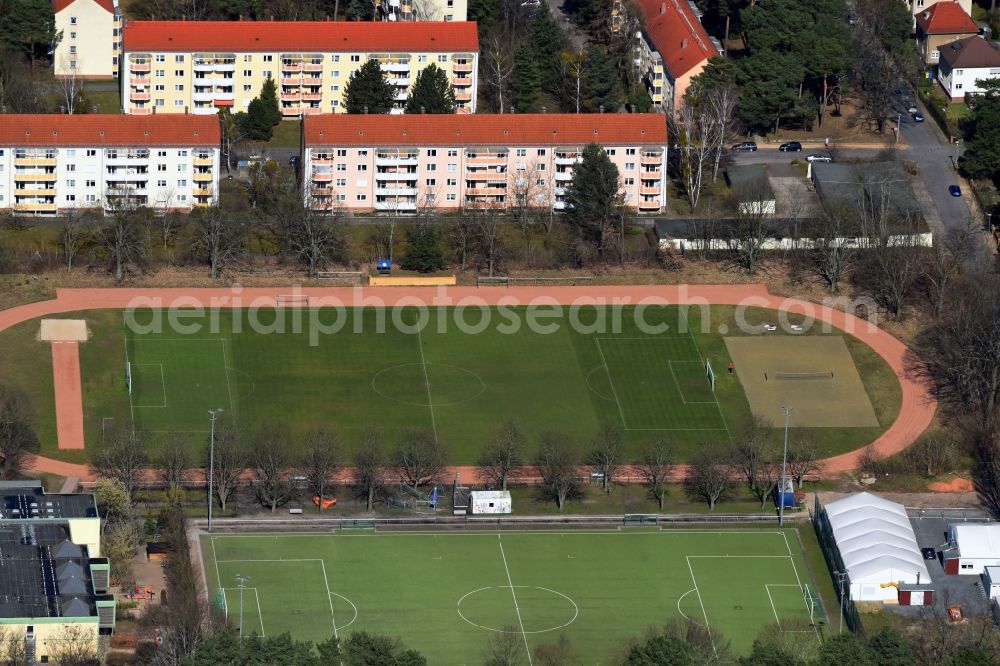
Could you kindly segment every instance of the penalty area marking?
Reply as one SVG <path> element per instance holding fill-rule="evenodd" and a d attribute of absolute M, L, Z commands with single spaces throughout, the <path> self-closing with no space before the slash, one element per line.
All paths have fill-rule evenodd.
<path fill-rule="evenodd" d="M 266 638 L 266 633 L 264 627 L 263 618 L 259 601 L 259 590 L 255 587 L 246 587 L 242 588 L 236 587 L 234 588 L 223 588 L 224 594 L 230 591 L 232 591 L 238 594 L 241 589 L 245 593 L 251 590 L 254 592 L 255 600 L 257 608 L 261 631 L 261 636 Z M 228 618 L 228 611 L 229 605 L 227 599 L 226 606 L 226 614 Z"/>

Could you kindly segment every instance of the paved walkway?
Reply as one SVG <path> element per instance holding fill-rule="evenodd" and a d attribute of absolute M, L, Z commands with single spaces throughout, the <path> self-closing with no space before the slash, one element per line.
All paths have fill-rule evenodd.
<path fill-rule="evenodd" d="M 855 336 L 881 355 L 896 374 L 901 386 L 902 397 L 900 411 L 895 421 L 874 443 L 875 449 L 886 457 L 907 448 L 930 424 L 936 409 L 936 403 L 925 387 L 906 374 L 907 348 L 888 333 L 844 312 L 801 300 L 770 295 L 763 285 L 643 285 L 638 286 L 532 287 L 365 288 L 129 289 L 59 289 L 55 299 L 16 307 L 0 312 L 0 331 L 22 322 L 47 315 L 92 309 L 112 309 L 129 307 L 203 307 L 207 308 L 266 307 L 288 303 L 302 295 L 308 296 L 310 307 L 340 304 L 345 306 L 410 305 L 448 306 L 463 302 L 487 305 L 570 304 L 576 302 L 589 305 L 682 304 L 692 305 L 721 304 L 768 308 L 791 313 L 809 315 Z M 34 456 L 28 462 L 28 467 L 44 472 L 87 480 L 95 478 L 88 466 Z M 835 475 L 855 468 L 860 449 L 824 460 L 824 475 Z M 475 467 L 460 467 L 453 470 L 465 482 L 475 481 Z M 205 477 L 202 470 L 192 470 L 191 478 Z"/>

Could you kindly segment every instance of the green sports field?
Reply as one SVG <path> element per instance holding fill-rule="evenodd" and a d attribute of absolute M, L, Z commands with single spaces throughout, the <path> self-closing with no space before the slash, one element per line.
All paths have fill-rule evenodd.
<path fill-rule="evenodd" d="M 648 627 L 686 618 L 708 627 L 718 646 L 728 641 L 736 654 L 746 653 L 762 627 L 776 624 L 808 641 L 817 641 L 825 619 L 817 604 L 813 611 L 814 628 L 802 586 L 813 586 L 793 532 L 774 530 L 635 530 L 599 532 L 340 533 L 329 535 L 203 535 L 201 544 L 208 586 L 213 599 L 223 587 L 229 619 L 238 626 L 240 603 L 236 575 L 250 576 L 243 593 L 244 631 L 271 634 L 290 632 L 294 637 L 316 641 L 361 630 L 397 636 L 436 664 L 481 664 L 483 650 L 493 632 L 515 632 L 532 651 L 566 632 L 581 664 L 609 664 L 630 637 L 640 637 Z"/>
<path fill-rule="evenodd" d="M 513 418 L 533 443 L 546 430 L 564 431 L 585 447 L 604 421 L 621 425 L 631 452 L 653 436 L 671 441 L 682 458 L 705 443 L 726 444 L 750 419 L 750 407 L 738 376 L 727 374 L 726 336 L 739 335 L 733 307 L 710 308 L 649 307 L 640 315 L 645 324 L 663 329 L 648 333 L 638 322 L 635 309 L 583 309 L 572 316 L 567 311 L 539 322 L 547 328 L 505 327 L 510 319 L 528 320 L 526 309 L 471 311 L 458 327 L 454 309 L 430 310 L 425 326 L 417 326 L 419 312 L 403 310 L 392 316 L 372 308 L 330 311 L 297 309 L 220 311 L 215 315 L 187 315 L 173 327 L 162 311 L 136 312 L 126 320 L 121 311 L 91 311 L 63 316 L 86 319 L 92 337 L 80 346 L 87 447 L 98 446 L 108 428 L 135 426 L 153 439 L 180 435 L 200 451 L 207 441 L 208 409 L 222 408 L 246 430 L 272 422 L 294 433 L 318 426 L 337 431 L 350 449 L 368 425 L 381 429 L 390 448 L 403 428 L 422 427 L 433 432 L 456 464 L 472 464 L 496 426 Z M 796 437 L 808 438 L 824 456 L 867 444 L 894 420 L 899 404 L 899 387 L 890 369 L 871 349 L 847 335 L 844 339 L 878 420 L 878 426 L 818 428 L 792 422 Z M 0 335 L 0 344 L 12 352 L 2 378 L 23 387 L 37 407 L 44 453 L 69 460 L 85 460 L 88 453 L 55 449 L 49 349 L 35 339 L 38 322 L 28 322 Z M 311 316 L 329 326 L 339 315 L 340 329 L 333 334 L 318 334 Z M 772 321 L 774 313 L 750 310 L 748 321 Z M 718 380 L 713 392 L 705 372 L 710 359 Z M 131 368 L 132 392 L 127 391 L 126 366 Z M 165 325 L 152 326 L 159 316 Z"/>

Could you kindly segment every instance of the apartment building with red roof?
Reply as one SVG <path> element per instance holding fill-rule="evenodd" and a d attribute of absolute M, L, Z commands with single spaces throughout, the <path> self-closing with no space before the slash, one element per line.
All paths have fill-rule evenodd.
<path fill-rule="evenodd" d="M 939 62 L 941 46 L 966 37 L 978 35 L 979 28 L 958 2 L 946 0 L 934 4 L 927 9 L 916 15 L 916 38 L 918 51 L 925 64 L 935 65 Z"/>
<path fill-rule="evenodd" d="M 120 34 L 122 19 L 117 0 L 52 0 L 56 31 L 63 35 L 53 51 L 54 74 L 59 78 L 74 77 L 85 79 L 112 79 L 118 75 Z"/>
<path fill-rule="evenodd" d="M 56 114 L 8 114 L 0 125 L 0 208 L 21 215 L 49 216 L 76 209 L 108 209 L 123 199 L 136 206 L 145 206 L 161 211 L 190 211 L 193 207 L 217 204 L 220 161 L 220 128 L 216 117 L 168 114 L 145 117 L 111 114 L 60 115 Z"/>
<path fill-rule="evenodd" d="M 377 60 L 395 88 L 399 113 L 419 72 L 433 63 L 444 70 L 455 88 L 458 113 L 475 112 L 478 74 L 478 34 L 475 22 L 395 22 L 133 21 L 125 25 L 122 67 L 123 111 L 128 114 L 176 113 L 213 114 L 221 107 L 244 112 L 269 76 L 276 82 L 282 115 L 288 118 L 343 111 L 343 95 L 351 74 L 369 60 Z"/>
<path fill-rule="evenodd" d="M 603 114 L 554 114 L 390 115 L 352 116 L 328 114 L 304 118 L 303 193 L 308 206 L 318 210 L 337 208 L 356 212 L 413 213 L 425 207 L 444 210 L 521 207 L 559 211 L 566 209 L 565 193 L 573 178 L 573 169 L 587 143 L 599 143 L 619 170 L 621 192 L 627 207 L 643 213 L 658 213 L 666 203 L 667 126 L 663 114 Z"/>

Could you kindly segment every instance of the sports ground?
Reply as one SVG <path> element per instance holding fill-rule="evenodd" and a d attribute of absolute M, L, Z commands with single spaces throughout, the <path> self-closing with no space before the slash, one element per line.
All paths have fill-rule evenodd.
<path fill-rule="evenodd" d="M 184 317 L 185 329 L 148 326 L 161 313 L 154 311 L 93 310 L 65 315 L 86 319 L 91 338 L 79 344 L 86 441 L 99 445 L 108 428 L 133 427 L 148 434 L 153 443 L 166 436 L 181 436 L 200 452 L 208 435 L 207 410 L 220 408 L 246 430 L 271 422 L 298 433 L 317 426 L 335 431 L 350 449 L 368 425 L 382 429 L 389 447 L 404 428 L 421 427 L 433 432 L 453 464 L 472 464 L 498 424 L 514 418 L 532 443 L 547 430 L 563 431 L 585 446 L 604 422 L 621 426 L 631 453 L 650 438 L 661 437 L 673 444 L 682 460 L 704 443 L 725 445 L 749 420 L 758 388 L 748 385 L 742 362 L 733 375 L 725 371 L 733 355 L 726 342 L 743 338 L 780 351 L 783 339 L 796 338 L 802 348 L 794 369 L 826 370 L 832 365 L 821 339 L 835 340 L 840 349 L 838 385 L 852 388 L 842 394 L 861 406 L 856 419 L 823 382 L 787 382 L 782 390 L 817 416 L 835 411 L 843 418 L 835 425 L 793 419 L 796 436 L 807 437 L 824 457 L 857 449 L 877 438 L 899 412 L 900 392 L 895 373 L 873 349 L 841 332 L 803 334 L 740 332 L 732 305 L 695 308 L 668 307 L 646 308 L 638 325 L 634 309 L 624 308 L 616 318 L 602 308 L 582 309 L 571 326 L 567 314 L 544 322 L 555 328 L 541 332 L 523 326 L 514 333 L 502 327 L 506 320 L 496 308 L 464 317 L 472 332 L 456 327 L 453 309 L 431 310 L 427 324 L 418 327 L 419 312 L 402 310 L 396 322 L 378 325 L 385 313 L 372 309 L 346 309 L 342 328 L 335 334 L 314 336 L 306 320 L 296 329 L 293 317 L 304 315 L 302 309 L 222 310 L 215 319 Z M 35 339 L 38 321 L 15 326 L 0 337 L 14 352 L 5 373 L 35 398 L 43 442 L 52 444 L 52 376 L 36 369 L 52 363 L 45 347 Z M 87 451 L 43 449 L 43 453 L 76 462 L 86 461 Z M 745 318 L 759 322 L 773 321 L 772 310 L 749 310 Z M 714 391 L 705 366 L 710 362 L 715 376 Z M 524 308 L 508 311 L 525 321 Z M 780 352 L 770 366 L 781 371 Z M 476 330 L 484 315 L 492 324 Z M 754 358 L 743 344 L 743 358 Z M 810 339 L 818 345 L 810 358 Z"/>
<path fill-rule="evenodd" d="M 215 597 L 223 587 L 227 612 L 234 625 L 239 625 L 240 594 L 237 575 L 249 578 L 242 593 L 244 631 L 271 635 L 287 631 L 297 638 L 318 641 L 360 630 L 397 636 L 436 664 L 479 664 L 491 634 L 504 631 L 518 635 L 531 652 L 565 632 L 582 664 L 610 664 L 630 637 L 641 637 L 648 627 L 686 618 L 707 627 L 718 647 L 728 642 L 736 654 L 746 653 L 760 630 L 770 624 L 796 634 L 804 641 L 816 641 L 826 620 L 818 604 L 810 604 L 802 587 L 813 586 L 794 532 L 771 528 L 742 530 L 640 529 L 617 531 L 409 533 L 339 533 L 323 535 L 202 535 L 201 544 L 208 587 Z"/>

